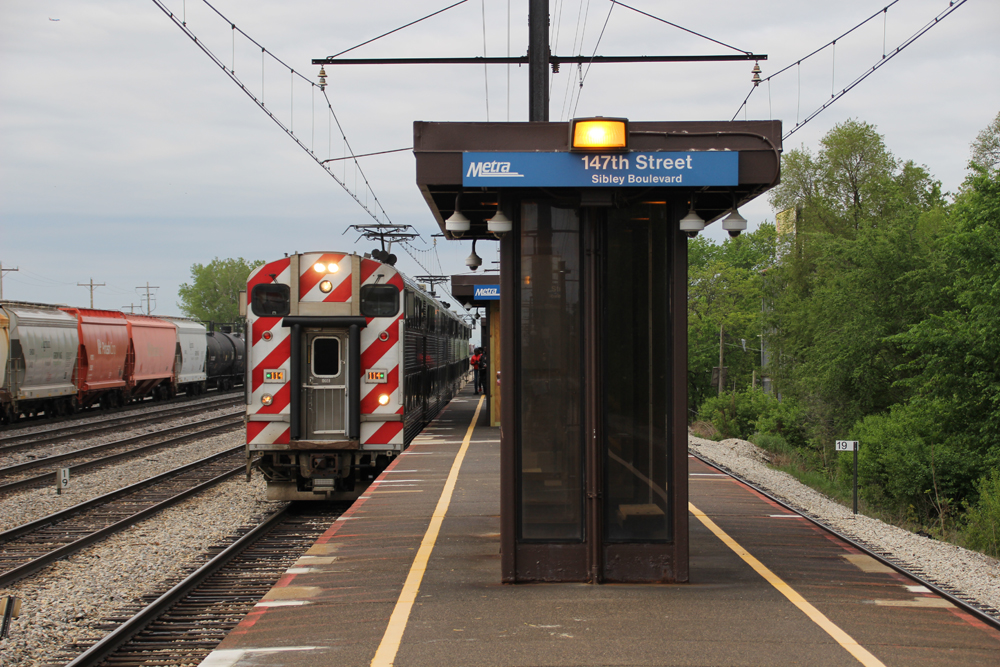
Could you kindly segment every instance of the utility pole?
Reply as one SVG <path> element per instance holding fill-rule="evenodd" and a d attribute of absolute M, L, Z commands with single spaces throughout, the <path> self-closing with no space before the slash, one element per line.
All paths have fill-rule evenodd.
<path fill-rule="evenodd" d="M 0 261 L 0 300 L 4 299 L 3 298 L 3 274 L 6 272 L 15 272 L 19 271 L 19 268 L 8 269 L 4 269 Z"/>
<path fill-rule="evenodd" d="M 529 0 L 529 46 L 528 50 L 529 68 L 529 121 L 538 122 L 549 122 L 549 96 L 548 71 L 550 54 L 548 37 L 549 33 L 549 0 Z"/>
<path fill-rule="evenodd" d="M 135 314 L 135 305 L 132 303 L 130 303 L 129 306 L 122 306 L 122 311 L 123 309 L 127 308 L 129 309 L 131 314 Z"/>
<path fill-rule="evenodd" d="M 93 295 L 95 287 L 104 286 L 106 285 L 102 283 L 100 284 L 94 284 L 92 277 L 88 283 L 78 283 L 78 287 L 79 286 L 89 287 L 90 291 L 90 308 L 93 309 L 94 305 Z"/>
<path fill-rule="evenodd" d="M 135 289 L 145 289 L 146 293 L 146 306 L 147 310 L 146 314 L 149 315 L 151 314 L 151 301 L 150 290 L 155 289 L 159 289 L 159 286 L 150 286 L 148 280 L 145 286 L 139 286 Z"/>

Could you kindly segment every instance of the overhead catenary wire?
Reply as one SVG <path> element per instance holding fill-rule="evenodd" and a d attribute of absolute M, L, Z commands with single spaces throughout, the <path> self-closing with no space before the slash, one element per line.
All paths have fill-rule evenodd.
<path fill-rule="evenodd" d="M 481 0 L 482 20 L 483 50 L 483 54 L 484 60 L 487 56 L 487 44 L 486 23 L 485 0 Z M 488 65 L 484 62 L 485 99 L 486 103 L 486 119 L 488 123 L 490 119 L 489 114 L 489 104 Z"/>
<path fill-rule="evenodd" d="M 589 62 L 585 71 L 582 67 L 578 68 L 579 73 L 579 88 L 576 97 L 576 102 L 574 103 L 572 115 L 575 116 L 584 84 L 588 73 L 595 57 L 611 16 L 612 11 L 617 3 L 613 0 L 611 6 L 593 50 L 590 62 Z"/>
<path fill-rule="evenodd" d="M 693 35 L 741 53 L 748 55 L 752 55 L 751 51 L 743 50 L 697 32 L 633 7 L 617 0 L 611 0 L 612 4 L 616 4 L 648 17 L 676 28 Z"/>
<path fill-rule="evenodd" d="M 872 66 L 859 75 L 838 93 L 833 93 L 830 98 L 799 122 L 797 113 L 796 126 L 784 134 L 782 138 L 786 139 L 845 95 L 922 36 L 965 3 L 968 0 L 952 0 L 947 8 L 934 17 L 889 53 L 884 55 Z M 827 43 L 807 56 L 769 76 L 763 80 L 770 84 L 770 80 L 787 71 L 792 67 L 799 67 L 804 60 L 815 55 L 828 47 L 835 46 L 836 42 L 881 14 L 899 0 L 895 0 L 886 7 L 842 35 Z M 737 113 L 745 107 L 756 85 L 747 96 Z"/>
<path fill-rule="evenodd" d="M 856 25 L 801 58 L 763 79 L 768 85 L 769 116 L 773 118 L 773 111 L 771 107 L 771 80 L 785 73 L 793 67 L 797 70 L 798 84 L 796 122 L 795 126 L 783 135 L 783 140 L 788 138 L 876 71 L 966 2 L 966 0 L 951 0 L 946 8 L 887 54 L 886 43 L 888 10 L 900 1 L 893 0 L 891 2 Z M 882 15 L 883 19 L 883 42 L 881 59 L 854 79 L 837 94 L 836 90 L 835 77 L 836 47 L 837 43 Z M 801 64 L 825 50 L 827 47 L 833 50 L 831 80 L 831 97 L 805 117 L 800 119 L 801 109 Z M 733 117 L 734 120 L 741 111 L 746 109 L 748 102 L 758 86 L 753 85 Z"/>
<path fill-rule="evenodd" d="M 586 0 L 586 4 L 581 0 L 577 16 L 577 21 L 576 28 L 574 32 L 574 39 L 571 53 L 576 54 L 583 49 L 583 44 L 585 39 L 587 22 L 589 15 L 590 0 Z M 572 103 L 574 90 L 573 85 L 573 78 L 567 75 L 566 88 L 563 103 L 560 113 L 561 119 L 566 119 L 567 115 L 568 105 Z"/>
<path fill-rule="evenodd" d="M 421 18 L 413 21 L 354 46 L 327 57 L 332 59 L 363 46 L 411 26 L 432 17 L 442 13 L 467 2 L 469 0 L 459 0 L 459 1 L 442 9 Z"/>
<path fill-rule="evenodd" d="M 380 214 L 386 222 L 390 218 L 372 188 L 348 141 L 342 126 L 333 109 L 332 104 L 325 90 L 320 89 L 330 115 L 344 141 L 345 151 L 349 151 L 355 167 L 355 189 L 348 186 L 346 180 L 346 172 L 343 178 L 337 176 L 311 148 L 307 146 L 293 131 L 291 121 L 287 126 L 264 102 L 265 71 L 266 57 L 270 58 L 288 71 L 292 82 L 299 80 L 314 88 L 318 86 L 308 78 L 299 73 L 238 27 L 207 0 L 200 1 L 229 25 L 233 31 L 237 31 L 252 44 L 261 50 L 261 86 L 259 99 L 250 89 L 209 47 L 196 36 L 186 21 L 182 21 L 164 4 L 164 0 L 152 0 L 193 42 L 243 90 L 272 120 L 337 182 L 367 214 L 378 222 Z M 366 187 L 364 202 L 357 193 L 357 180 L 360 177 Z M 369 199 L 375 201 L 371 206 Z"/>
<path fill-rule="evenodd" d="M 836 37 L 795 62 L 770 75 L 762 81 L 769 81 L 773 78 L 776 77 L 818 54 L 827 48 L 863 27 L 880 15 L 887 15 L 888 10 L 901 0 L 893 0 L 882 9 L 862 21 L 842 34 Z M 734 115 L 734 118 L 745 105 L 754 91 L 756 86 L 749 91 L 740 108 Z M 885 56 L 885 31 L 883 37 L 883 59 Z"/>

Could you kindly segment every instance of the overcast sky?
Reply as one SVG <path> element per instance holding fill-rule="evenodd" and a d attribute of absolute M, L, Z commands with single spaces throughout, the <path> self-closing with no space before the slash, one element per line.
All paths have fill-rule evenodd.
<path fill-rule="evenodd" d="M 140 305 L 140 286 L 154 285 L 154 314 L 178 314 L 177 287 L 190 279 L 190 266 L 220 257 L 271 259 L 289 251 L 328 250 L 369 251 L 373 246 L 345 228 L 374 220 L 261 110 L 150 0 L 0 0 L 0 261 L 5 270 L 2 295 L 7 299 L 89 305 L 88 280 L 106 284 L 94 291 L 95 307 L 117 309 Z M 1000 112 L 1000 2 L 970 0 L 785 142 L 785 148 L 811 147 L 836 124 L 852 117 L 875 124 L 895 156 L 922 164 L 953 193 L 965 176 L 970 141 Z M 443 121 L 527 120 L 527 69 L 511 67 L 445 66 L 327 66 L 329 99 L 356 154 L 411 147 L 413 120 Z M 752 61 L 712 64 L 594 65 L 580 91 L 578 70 L 567 65 L 552 79 L 551 120 L 602 114 L 640 120 L 730 120 L 749 91 Z M 768 55 L 760 64 L 765 77 L 797 61 L 884 7 L 887 1 L 703 1 L 631 0 L 628 4 L 743 50 Z M 329 56 L 451 4 L 448 0 L 213 0 L 218 11 L 290 66 L 315 80 L 311 58 Z M 757 89 L 741 118 L 782 120 L 787 131 L 876 62 L 945 9 L 948 0 L 899 0 L 885 15 L 826 51 Z M 307 84 L 293 84 L 289 73 L 262 55 L 198 0 L 167 0 L 166 5 L 258 95 L 279 119 L 320 156 L 343 155 L 341 136 L 327 139 L 328 119 Z M 527 46 L 527 0 L 470 0 L 461 6 L 352 52 L 353 57 L 478 56 L 489 56 L 525 54 Z M 551 0 L 554 54 L 591 53 L 607 19 L 598 50 L 601 55 L 721 54 L 733 52 L 604 0 Z M 430 250 L 437 228 L 415 184 L 411 151 L 363 159 L 363 169 L 389 220 L 412 225 L 423 235 L 414 245 Z M 423 267 L 399 249 L 399 267 L 408 274 L 462 272 L 471 244 L 438 240 L 439 252 L 416 253 Z M 755 225 L 774 216 L 763 198 L 740 210 Z M 494 243 L 476 247 L 488 268 L 497 257 Z M 338 173 L 352 186 L 361 182 L 352 166 L 340 164 Z M 706 233 L 721 240 L 717 223 Z"/>

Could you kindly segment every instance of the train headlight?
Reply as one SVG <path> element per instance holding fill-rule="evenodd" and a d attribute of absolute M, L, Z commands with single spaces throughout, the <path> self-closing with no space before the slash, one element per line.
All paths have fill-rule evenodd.
<path fill-rule="evenodd" d="M 383 406 L 387 405 L 389 402 L 390 398 L 388 394 L 381 394 L 378 399 L 378 403 Z"/>
<path fill-rule="evenodd" d="M 319 285 L 319 289 L 324 293 L 328 293 L 332 291 L 333 285 L 331 281 L 327 280 L 323 280 Z"/>
<path fill-rule="evenodd" d="M 261 398 L 262 405 L 266 406 L 270 406 L 273 401 L 273 395 L 269 394 L 264 394 Z"/>
<path fill-rule="evenodd" d="M 313 268 L 317 273 L 324 274 L 331 274 L 339 272 L 339 266 L 337 263 L 333 263 L 325 264 L 321 262 L 314 264 Z"/>

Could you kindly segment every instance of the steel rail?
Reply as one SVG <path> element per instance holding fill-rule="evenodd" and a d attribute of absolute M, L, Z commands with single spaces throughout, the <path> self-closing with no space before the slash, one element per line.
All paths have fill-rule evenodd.
<path fill-rule="evenodd" d="M 0 574 L 0 588 L 25 578 L 56 561 L 78 552 L 90 545 L 117 533 L 161 511 L 177 504 L 193 495 L 212 487 L 246 470 L 244 464 L 192 487 L 103 528 L 97 530 L 75 541 L 53 550 L 42 556 Z"/>
<path fill-rule="evenodd" d="M 100 409 L 93 407 L 83 409 L 75 414 L 55 417 L 40 417 L 19 419 L 13 423 L 0 426 L 0 434 L 7 433 L 9 437 L 21 437 L 18 432 L 37 427 L 44 427 L 48 425 L 58 425 L 94 417 L 99 417 L 101 413 Z M 243 386 L 231 390 L 221 391 L 210 389 L 211 395 L 187 396 L 177 396 L 172 399 L 168 399 L 169 404 L 159 410 L 165 410 L 203 400 L 210 401 L 217 401 L 231 393 L 237 398 L 243 394 Z M 123 417 L 135 416 L 137 411 L 150 407 L 155 404 L 152 400 L 148 405 L 144 400 L 139 402 L 106 409 L 110 413 L 116 414 L 125 413 Z M 45 429 L 40 432 L 49 432 L 64 428 L 78 428 L 86 425 L 76 425 L 70 423 L 63 426 L 57 426 L 51 429 Z M 8 438 L 0 438 L 1 442 Z"/>
<path fill-rule="evenodd" d="M 159 442 L 78 464 L 70 467 L 71 473 L 82 471 L 147 452 L 166 447 L 227 430 L 242 424 L 242 416 L 226 415 L 186 426 L 190 428 L 216 421 L 227 419 L 231 421 L 199 431 L 182 435 Z M 55 472 L 53 468 L 45 473 L 0 485 L 0 494 L 31 486 L 46 483 Z M 137 439 L 156 437 L 166 432 L 160 431 L 155 433 L 114 443 L 111 445 L 120 446 L 124 443 Z M 89 448 L 72 453 L 73 456 L 95 450 Z M 61 456 L 62 460 L 71 456 Z M 106 445 L 99 448 L 107 449 Z M 54 462 L 49 459 L 43 459 L 50 462 Z"/>
<path fill-rule="evenodd" d="M 286 505 L 252 530 L 243 536 L 208 562 L 95 644 L 69 663 L 65 667 L 89 667 L 101 664 L 104 660 L 195 589 L 206 579 L 221 569 L 248 547 L 264 536 L 285 518 L 290 505 Z"/>
<path fill-rule="evenodd" d="M 870 547 L 842 533 L 786 501 L 781 499 L 754 483 L 747 480 L 722 464 L 715 463 L 689 449 L 689 453 L 707 465 L 722 472 L 776 503 L 801 516 L 823 530 L 840 539 L 901 574 L 914 580 L 977 619 L 995 629 L 1000 630 L 1000 619 L 972 604 L 959 598 L 915 573 L 903 565 L 881 555 Z"/>
<path fill-rule="evenodd" d="M 95 507 L 100 506 L 162 482 L 219 459 L 243 451 L 245 444 L 219 452 L 193 462 L 110 492 L 13 528 L 0 532 L 0 546 L 16 538 L 36 531 L 40 529 L 63 521 Z"/>
<path fill-rule="evenodd" d="M 216 398 L 197 405 L 175 405 L 147 413 L 115 416 L 105 420 L 85 424 L 74 423 L 47 430 L 24 433 L 0 439 L 0 455 L 35 446 L 51 444 L 76 437 L 88 437 L 93 434 L 158 420 L 175 415 L 189 414 L 207 410 L 219 409 L 219 406 L 243 398 L 234 396 L 227 396 L 220 398 Z"/>
<path fill-rule="evenodd" d="M 79 456 L 127 445 L 161 435 L 165 435 L 188 429 L 204 426 L 224 420 L 231 419 L 239 413 L 233 413 L 199 421 L 166 428 L 157 431 L 145 433 L 124 439 L 83 448 L 60 454 L 55 454 L 23 463 L 0 468 L 0 477 L 42 467 L 46 465 L 74 458 Z"/>

